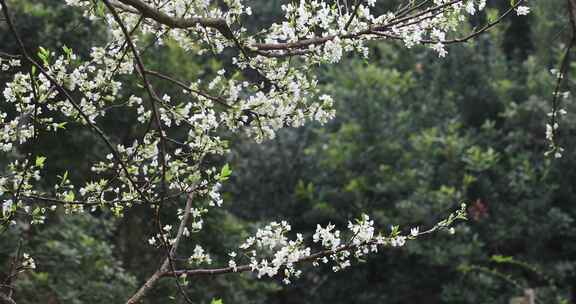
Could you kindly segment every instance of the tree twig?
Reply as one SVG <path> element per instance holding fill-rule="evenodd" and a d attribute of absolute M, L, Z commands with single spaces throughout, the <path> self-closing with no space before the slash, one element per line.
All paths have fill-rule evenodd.
<path fill-rule="evenodd" d="M 136 304 L 147 294 L 150 289 L 154 287 L 158 280 L 162 278 L 164 274 L 170 269 L 170 260 L 173 259 L 179 245 L 191 213 L 191 209 L 194 197 L 194 192 L 192 192 L 188 195 L 185 208 L 183 216 L 179 226 L 175 240 L 169 252 L 169 256 L 166 258 L 160 267 L 141 287 L 127 302 L 127 304 Z"/>
<path fill-rule="evenodd" d="M 13 299 L 9 297 L 5 294 L 2 292 L 0 292 L 0 304 L 17 304 Z"/>

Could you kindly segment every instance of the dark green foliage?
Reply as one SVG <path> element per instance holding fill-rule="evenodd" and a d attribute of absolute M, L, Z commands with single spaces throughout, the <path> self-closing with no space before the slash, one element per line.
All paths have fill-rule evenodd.
<path fill-rule="evenodd" d="M 126 271 L 113 253 L 114 249 L 110 242 L 113 236 L 113 222 L 105 219 L 99 219 L 89 216 L 63 216 L 50 219 L 46 225 L 30 227 L 19 226 L 13 233 L 19 232 L 22 237 L 21 249 L 25 252 L 32 252 L 38 266 L 36 271 L 22 274 L 16 280 L 16 291 L 15 302 L 20 303 L 123 303 L 136 286 L 136 279 Z M 0 238 L 2 245 L 2 251 L 0 255 L 0 265 L 9 265 L 9 257 L 14 255 L 20 241 L 10 234 L 3 234 Z"/>

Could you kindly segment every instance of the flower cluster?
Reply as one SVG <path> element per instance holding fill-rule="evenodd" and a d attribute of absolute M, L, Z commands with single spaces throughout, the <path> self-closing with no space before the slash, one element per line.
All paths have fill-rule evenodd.
<path fill-rule="evenodd" d="M 212 260 L 209 254 L 205 252 L 205 251 L 200 245 L 196 245 L 193 250 L 193 254 L 189 259 L 189 263 L 193 265 L 202 264 L 202 263 L 211 264 Z"/>
<path fill-rule="evenodd" d="M 25 253 L 24 252 L 22 256 L 22 260 L 21 267 L 23 268 L 32 270 L 36 269 L 36 265 L 35 261 L 29 254 Z"/>
<path fill-rule="evenodd" d="M 347 225 L 348 230 L 343 233 L 330 223 L 325 227 L 318 225 L 315 232 L 312 236 L 312 243 L 320 246 L 315 253 L 307 246 L 303 236 L 297 233 L 295 239 L 291 240 L 288 235 L 292 227 L 286 222 L 273 222 L 258 230 L 254 236 L 247 238 L 239 248 L 243 252 L 241 256 L 248 260 L 249 269 L 257 274 L 259 278 L 265 276 L 282 278 L 283 282 L 287 284 L 301 275 L 301 270 L 296 268 L 297 264 L 306 261 L 312 261 L 314 266 L 331 263 L 333 272 L 340 271 L 352 265 L 352 259 L 359 259 L 371 253 L 376 253 L 382 247 L 403 247 L 408 240 L 413 240 L 424 234 L 430 233 L 437 230 L 445 230 L 452 234 L 456 231 L 451 227 L 455 220 L 466 219 L 466 205 L 462 204 L 461 208 L 427 231 L 422 231 L 417 227 L 410 228 L 409 233 L 403 233 L 398 226 L 392 226 L 388 233 L 376 233 L 374 222 L 368 215 L 364 215 Z M 237 271 L 240 259 L 236 252 L 231 252 L 228 264 L 230 271 Z"/>
<path fill-rule="evenodd" d="M 282 271 L 284 283 L 290 283 L 291 277 L 299 277 L 302 271 L 295 269 L 295 264 L 304 258 L 310 255 L 310 248 L 305 247 L 302 234 L 297 234 L 295 240 L 288 240 L 287 233 L 291 230 L 291 226 L 287 222 L 283 221 L 281 223 L 273 222 L 257 231 L 255 236 L 246 239 L 244 243 L 240 245 L 240 249 L 244 251 L 250 262 L 249 264 L 252 271 L 256 272 L 259 278 L 263 276 L 273 277 L 277 275 Z M 236 254 L 233 253 L 229 262 L 229 266 L 236 270 Z"/>

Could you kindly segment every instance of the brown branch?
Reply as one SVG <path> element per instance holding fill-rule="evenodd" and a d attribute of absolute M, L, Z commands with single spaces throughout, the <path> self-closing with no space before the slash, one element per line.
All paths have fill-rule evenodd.
<path fill-rule="evenodd" d="M 170 16 L 164 13 L 159 10 L 149 6 L 145 3 L 139 0 L 117 0 L 120 2 L 135 8 L 137 10 L 145 17 L 150 18 L 160 23 L 172 28 L 177 28 L 184 29 L 194 27 L 198 25 L 218 30 L 226 39 L 233 39 L 232 31 L 224 19 L 216 18 L 200 18 L 196 17 L 190 18 L 179 18 Z"/>
<path fill-rule="evenodd" d="M 120 17 L 108 0 L 103 0 L 103 1 L 120 27 L 126 39 L 126 43 L 131 51 L 135 58 L 137 70 L 143 82 L 145 88 L 151 100 L 152 112 L 158 129 L 161 142 L 161 152 L 159 156 L 159 160 L 162 164 L 163 175 L 162 179 L 163 183 L 163 188 L 165 188 L 165 172 L 166 168 L 165 159 L 166 149 L 165 144 L 164 133 L 161 120 L 155 102 L 160 99 L 147 79 L 143 62 L 132 40 L 128 30 Z M 165 193 L 165 189 L 163 189 L 163 197 Z"/>
<path fill-rule="evenodd" d="M 193 203 L 194 195 L 192 191 L 188 196 L 183 216 L 179 226 L 175 240 L 170 250 L 168 255 L 160 267 L 143 285 L 127 302 L 127 304 L 133 304 L 137 303 L 147 294 L 150 289 L 154 287 L 157 282 L 170 268 L 170 262 L 174 257 L 181 240 L 185 228 L 188 221 L 190 217 L 192 204 Z"/>
<path fill-rule="evenodd" d="M 338 35 L 333 35 L 300 40 L 295 42 L 277 43 L 258 43 L 247 46 L 247 49 L 254 51 L 267 51 L 274 50 L 299 49 L 314 45 L 322 44 L 332 40 L 338 37 L 342 39 L 350 39 L 372 34 L 372 31 L 381 31 L 402 23 L 415 19 L 430 13 L 433 13 L 464 0 L 453 0 L 453 1 L 436 6 L 422 11 L 412 15 L 394 19 L 389 23 L 380 25 L 372 26 L 367 29 L 354 33 Z M 238 42 L 234 36 L 228 24 L 223 19 L 213 18 L 181 18 L 170 16 L 148 5 L 140 0 L 116 0 L 133 7 L 141 13 L 144 17 L 152 19 L 159 23 L 172 28 L 179 28 L 184 29 L 194 27 L 198 25 L 218 30 L 224 37 L 238 44 Z"/>
<path fill-rule="evenodd" d="M 0 51 L 0 57 L 3 57 L 17 59 L 22 57 L 19 55 L 11 54 L 3 52 Z"/>
<path fill-rule="evenodd" d="M 467 36 L 460 38 L 451 39 L 451 40 L 442 41 L 442 43 L 447 44 L 466 42 L 471 39 L 476 37 L 487 31 L 498 24 L 505 18 L 513 12 L 519 5 L 524 4 L 522 3 L 526 0 L 520 0 L 516 2 L 516 4 L 512 6 L 506 11 L 498 18 L 494 21 L 487 24 L 485 26 L 478 30 L 472 33 Z"/>
<path fill-rule="evenodd" d="M 166 176 L 167 169 L 166 158 L 167 150 L 166 137 L 159 112 L 157 108 L 156 102 L 162 104 L 162 99 L 160 99 L 147 78 L 144 65 L 142 59 L 131 38 L 131 36 L 126 26 L 118 14 L 115 10 L 114 6 L 110 4 L 109 0 L 102 0 L 105 4 L 125 36 L 126 42 L 134 57 L 136 62 L 136 67 L 146 90 L 151 100 L 151 104 L 153 116 L 156 123 L 160 139 L 160 147 L 159 160 L 162 164 L 161 171 L 161 187 L 162 191 L 161 195 L 160 202 L 157 206 L 155 216 L 155 220 L 158 232 L 162 234 L 162 227 L 160 219 L 160 212 L 164 202 L 167 193 Z M 170 248 L 167 253 L 167 257 L 161 268 L 166 267 L 175 270 L 173 257 L 178 244 L 171 245 L 161 236 L 161 242 L 164 248 Z M 181 287 L 179 282 L 176 279 L 176 284 L 179 290 L 187 302 L 191 302 L 186 294 Z M 185 221 L 183 220 L 178 233 L 177 242 L 181 236 L 182 230 L 185 226 Z M 191 205 L 191 198 L 189 200 Z"/>
<path fill-rule="evenodd" d="M 253 271 L 252 266 L 248 264 L 234 267 L 211 268 L 207 269 L 195 269 L 172 271 L 167 271 L 160 274 L 163 277 L 177 277 L 184 274 L 188 276 L 201 275 L 216 275 L 233 273 L 238 272 L 246 272 Z M 295 262 L 296 264 L 313 261 L 347 250 L 352 250 L 364 246 L 377 245 L 377 242 L 373 240 L 363 244 L 354 245 L 349 242 L 347 244 L 332 250 L 323 250 L 301 258 Z M 425 231 L 418 233 L 417 236 L 427 235 L 445 227 L 446 226 L 436 225 L 435 226 Z"/>
<path fill-rule="evenodd" d="M 462 1 L 464 0 L 453 0 L 453 1 L 440 5 L 436 6 L 415 14 L 401 18 L 392 20 L 389 23 L 371 26 L 367 29 L 355 33 L 339 35 L 333 35 L 300 40 L 295 42 L 281 43 L 257 44 L 250 45 L 251 48 L 262 51 L 269 50 L 281 50 L 297 48 L 304 48 L 312 45 L 323 44 L 336 38 L 345 39 L 352 39 L 367 35 L 373 34 L 374 31 L 382 31 L 387 30 L 393 27 L 420 17 L 425 16 L 422 18 L 426 19 L 426 14 L 433 13 L 451 5 Z"/>
<path fill-rule="evenodd" d="M 12 299 L 2 292 L 0 292 L 0 304 L 16 304 L 16 302 Z"/>
<path fill-rule="evenodd" d="M 322 44 L 328 41 L 335 39 L 339 35 L 332 35 L 324 37 L 319 37 L 307 39 L 299 40 L 295 42 L 277 43 L 257 43 L 250 46 L 252 48 L 256 50 L 264 51 L 271 50 L 281 50 L 297 48 L 304 48 L 313 45 Z M 359 32 L 358 34 L 348 35 L 344 35 L 340 38 L 349 38 L 356 37 L 363 34 L 363 32 Z"/>
<path fill-rule="evenodd" d="M 280 58 L 296 56 L 301 56 L 313 53 L 313 51 L 309 50 L 287 50 L 281 53 L 278 52 L 262 51 L 257 50 L 252 52 L 265 57 Z"/>
<path fill-rule="evenodd" d="M 356 0 L 357 2 L 355 6 L 352 14 L 349 18 L 344 28 L 344 30 L 348 30 L 348 29 L 350 26 L 354 19 L 357 15 L 359 7 L 364 1 L 365 0 Z"/>
<path fill-rule="evenodd" d="M 570 24 L 572 29 L 572 35 L 575 36 L 576 36 L 576 0 L 566 0 L 568 1 L 569 13 Z"/>
<path fill-rule="evenodd" d="M 156 71 L 150 70 L 144 70 L 144 73 L 148 74 L 167 81 L 171 82 L 179 87 L 184 90 L 198 95 L 215 102 L 227 108 L 232 108 L 226 101 L 221 98 L 213 96 L 198 90 L 193 89 L 189 86 L 182 82 L 162 73 Z"/>
<path fill-rule="evenodd" d="M 401 18 L 413 12 L 422 7 L 430 1 L 431 0 L 423 0 L 422 2 L 416 5 L 412 6 L 411 6 L 409 2 L 405 7 L 399 10 L 396 14 L 397 18 Z"/>
<path fill-rule="evenodd" d="M 199 90 L 196 90 L 191 88 L 183 82 L 172 77 L 156 71 L 150 70 L 144 70 L 145 73 L 167 81 L 171 82 L 185 91 L 201 96 L 218 104 L 226 108 L 231 109 L 234 107 L 226 102 L 223 98 L 217 96 L 213 96 Z M 258 119 L 258 117 L 263 115 L 256 113 L 254 110 L 244 109 L 245 113 L 249 115 L 252 115 Z"/>
<path fill-rule="evenodd" d="M 139 53 L 134 44 L 131 38 L 131 36 L 126 26 L 116 11 L 113 5 L 107 0 L 102 0 L 107 7 L 116 22 L 121 29 L 125 37 L 125 44 L 127 44 L 135 59 L 136 63 L 136 69 L 150 98 L 150 101 L 153 115 L 158 131 L 160 138 L 160 145 L 159 162 L 162 164 L 161 169 L 161 188 L 162 190 L 160 202 L 157 206 L 155 220 L 158 232 L 161 233 L 162 227 L 160 220 L 160 211 L 167 191 L 166 188 L 166 153 L 167 155 L 166 141 L 161 119 L 156 104 L 157 101 L 161 103 L 161 100 L 146 77 L 144 65 Z M 162 237 L 161 241 L 167 249 L 169 246 Z"/>
<path fill-rule="evenodd" d="M 138 10 L 131 6 L 120 2 L 117 0 L 110 0 L 110 4 L 119 9 L 123 11 L 128 12 L 135 14 L 139 14 L 140 13 Z"/>
<path fill-rule="evenodd" d="M 457 3 L 462 2 L 462 0 L 455 0 L 423 10 L 414 14 L 410 15 L 409 14 L 423 7 L 428 1 L 424 1 L 413 7 L 403 10 L 398 17 L 385 24 L 371 26 L 367 29 L 355 33 L 351 33 L 304 39 L 292 42 L 274 43 L 257 43 L 246 46 L 247 49 L 256 54 L 268 57 L 285 57 L 310 54 L 308 53 L 312 53 L 304 48 L 314 45 L 320 45 L 337 38 L 344 39 L 353 39 L 368 35 L 374 35 L 394 39 L 399 39 L 399 37 L 384 32 L 394 27 L 403 27 L 418 23 L 425 19 L 431 18 L 428 14 L 438 15 L 445 8 Z M 222 28 L 226 34 L 225 37 L 233 41 L 237 47 L 244 51 L 244 49 L 239 43 L 230 30 L 230 28 L 223 20 L 206 18 L 190 18 L 186 19 L 169 16 L 156 9 L 151 7 L 139 0 L 117 0 L 134 7 L 145 16 L 165 25 L 177 28 L 187 28 L 195 26 L 198 24 L 217 29 L 222 33 Z M 482 28 L 464 37 L 444 41 L 430 40 L 423 40 L 422 43 L 440 43 L 449 44 L 466 42 L 490 29 L 499 23 L 517 7 L 525 1 L 521 0 L 516 3 L 496 20 L 486 25 Z M 353 13 L 344 28 L 349 28 L 359 6 L 364 1 L 358 1 Z M 277 53 L 272 51 L 280 51 L 285 49 L 286 53 Z"/>
<path fill-rule="evenodd" d="M 12 286 L 17 277 L 19 273 L 19 264 L 21 264 L 22 243 L 22 239 L 20 239 L 18 243 L 18 245 L 15 256 L 13 258 L 10 264 L 10 269 L 7 277 L 4 283 L 8 286 Z M 7 296 L 10 298 L 14 297 L 13 296 L 14 290 L 15 289 L 11 288 L 10 289 Z"/>
<path fill-rule="evenodd" d="M 498 24 L 505 18 L 513 12 L 518 6 L 522 4 L 526 0 L 519 0 L 516 4 L 508 9 L 494 21 L 489 23 L 485 25 L 481 28 L 463 37 L 446 40 L 441 40 L 425 39 L 420 41 L 421 43 L 428 44 L 434 44 L 438 43 L 447 44 L 462 43 L 467 42 L 472 39 L 482 34 Z M 402 39 L 401 37 L 382 32 L 374 31 L 372 33 L 376 35 L 381 36 L 392 39 Z"/>
<path fill-rule="evenodd" d="M 239 272 L 244 272 L 253 271 L 250 265 L 246 264 L 235 268 L 231 267 L 216 268 L 206 269 L 202 269 L 180 270 L 172 272 L 168 271 L 161 274 L 162 277 L 179 276 L 185 274 L 189 276 L 200 275 L 215 275 L 232 273 Z M 295 263 L 300 263 L 308 261 L 311 261 L 340 252 L 346 250 L 351 249 L 358 246 L 347 245 L 334 250 L 329 250 L 321 251 L 305 257 L 300 259 Z"/>
<path fill-rule="evenodd" d="M 120 204 L 124 205 L 145 203 L 152 206 L 159 204 L 161 200 L 150 200 L 146 201 L 140 200 L 117 200 L 104 202 L 96 202 L 78 201 L 80 200 L 72 201 L 65 201 L 57 198 L 51 197 L 47 197 L 35 195 L 20 195 L 20 198 L 27 199 L 36 200 L 42 202 L 64 205 L 71 205 L 94 206 L 100 206 L 106 204 Z M 174 199 L 182 195 L 184 191 L 181 191 L 168 196 L 164 199 Z"/>

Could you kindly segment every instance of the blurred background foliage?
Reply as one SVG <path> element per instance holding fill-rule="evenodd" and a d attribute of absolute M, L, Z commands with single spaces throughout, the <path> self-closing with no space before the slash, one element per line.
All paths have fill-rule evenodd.
<path fill-rule="evenodd" d="M 224 303 L 463 303 L 506 303 L 530 289 L 535 291 L 537 303 L 576 303 L 576 136 L 576 108 L 571 100 L 563 105 L 569 113 L 561 123 L 560 139 L 567 152 L 561 160 L 546 159 L 544 131 L 555 79 L 549 69 L 557 67 L 569 30 L 564 0 L 531 1 L 532 13 L 526 17 L 513 16 L 490 32 L 467 44 L 450 46 L 448 58 L 438 59 L 434 53 L 418 48 L 408 50 L 394 42 L 373 43 L 371 59 L 348 58 L 337 65 L 318 69 L 322 90 L 337 99 L 337 117 L 325 126 L 313 125 L 281 131 L 276 139 L 259 145 L 242 138 L 230 138 L 233 152 L 227 158 L 235 173 L 224 189 L 225 208 L 211 213 L 207 219 L 205 231 L 183 244 L 182 257 L 191 252 L 195 243 L 205 244 L 217 265 L 226 264 L 228 251 L 258 225 L 272 220 L 287 219 L 296 231 L 310 237 L 317 224 L 333 223 L 341 227 L 364 211 L 372 216 L 380 228 L 392 225 L 428 227 L 462 202 L 468 203 L 469 221 L 459 224 L 454 235 L 437 234 L 399 249 L 387 250 L 336 274 L 327 268 L 307 269 L 301 279 L 286 287 L 274 280 L 257 280 L 250 274 L 192 278 L 185 288 L 199 304 L 220 297 Z M 122 303 L 158 266 L 162 252 L 152 250 L 145 241 L 154 231 L 149 207 L 135 207 L 119 219 L 103 212 L 71 217 L 60 214 L 50 217 L 45 225 L 31 227 L 22 224 L 0 235 L 0 273 L 7 271 L 10 259 L 19 245 L 37 259 L 38 272 L 21 275 L 16 282 L 16 303 Z M 27 45 L 33 51 L 39 46 L 59 48 L 65 44 L 85 56 L 93 42 L 102 41 L 106 33 L 61 4 L 48 0 L 10 1 Z M 89 131 L 48 138 L 40 147 L 49 159 L 59 160 L 46 169 L 54 173 L 75 168 L 70 173 L 75 179 L 86 180 L 91 177 L 86 159 L 100 157 L 104 148 L 93 144 Z M 194 81 L 230 64 L 226 58 L 218 60 L 183 52 L 169 43 L 162 47 L 150 45 L 144 56 L 150 68 L 171 72 L 178 79 Z M 129 142 L 139 131 L 130 123 L 135 119 L 117 110 L 100 122 L 117 142 Z M 254 15 L 246 21 L 251 28 L 263 27 L 278 19 L 282 1 L 252 0 Z M 164 280 L 147 299 L 147 303 L 181 303 L 172 280 Z M 0 23 L 1 50 L 9 52 L 16 48 L 4 24 Z M 125 95 L 142 94 L 141 89 L 133 83 L 125 87 Z M 157 89 L 178 94 L 173 87 L 157 81 Z M 174 210 L 165 210 L 164 222 L 174 221 Z M 503 10 L 503 1 L 490 1 Z M 481 23 L 487 17 L 483 15 L 473 22 Z M 0 84 L 7 80 L 5 75 L 0 75 Z"/>

